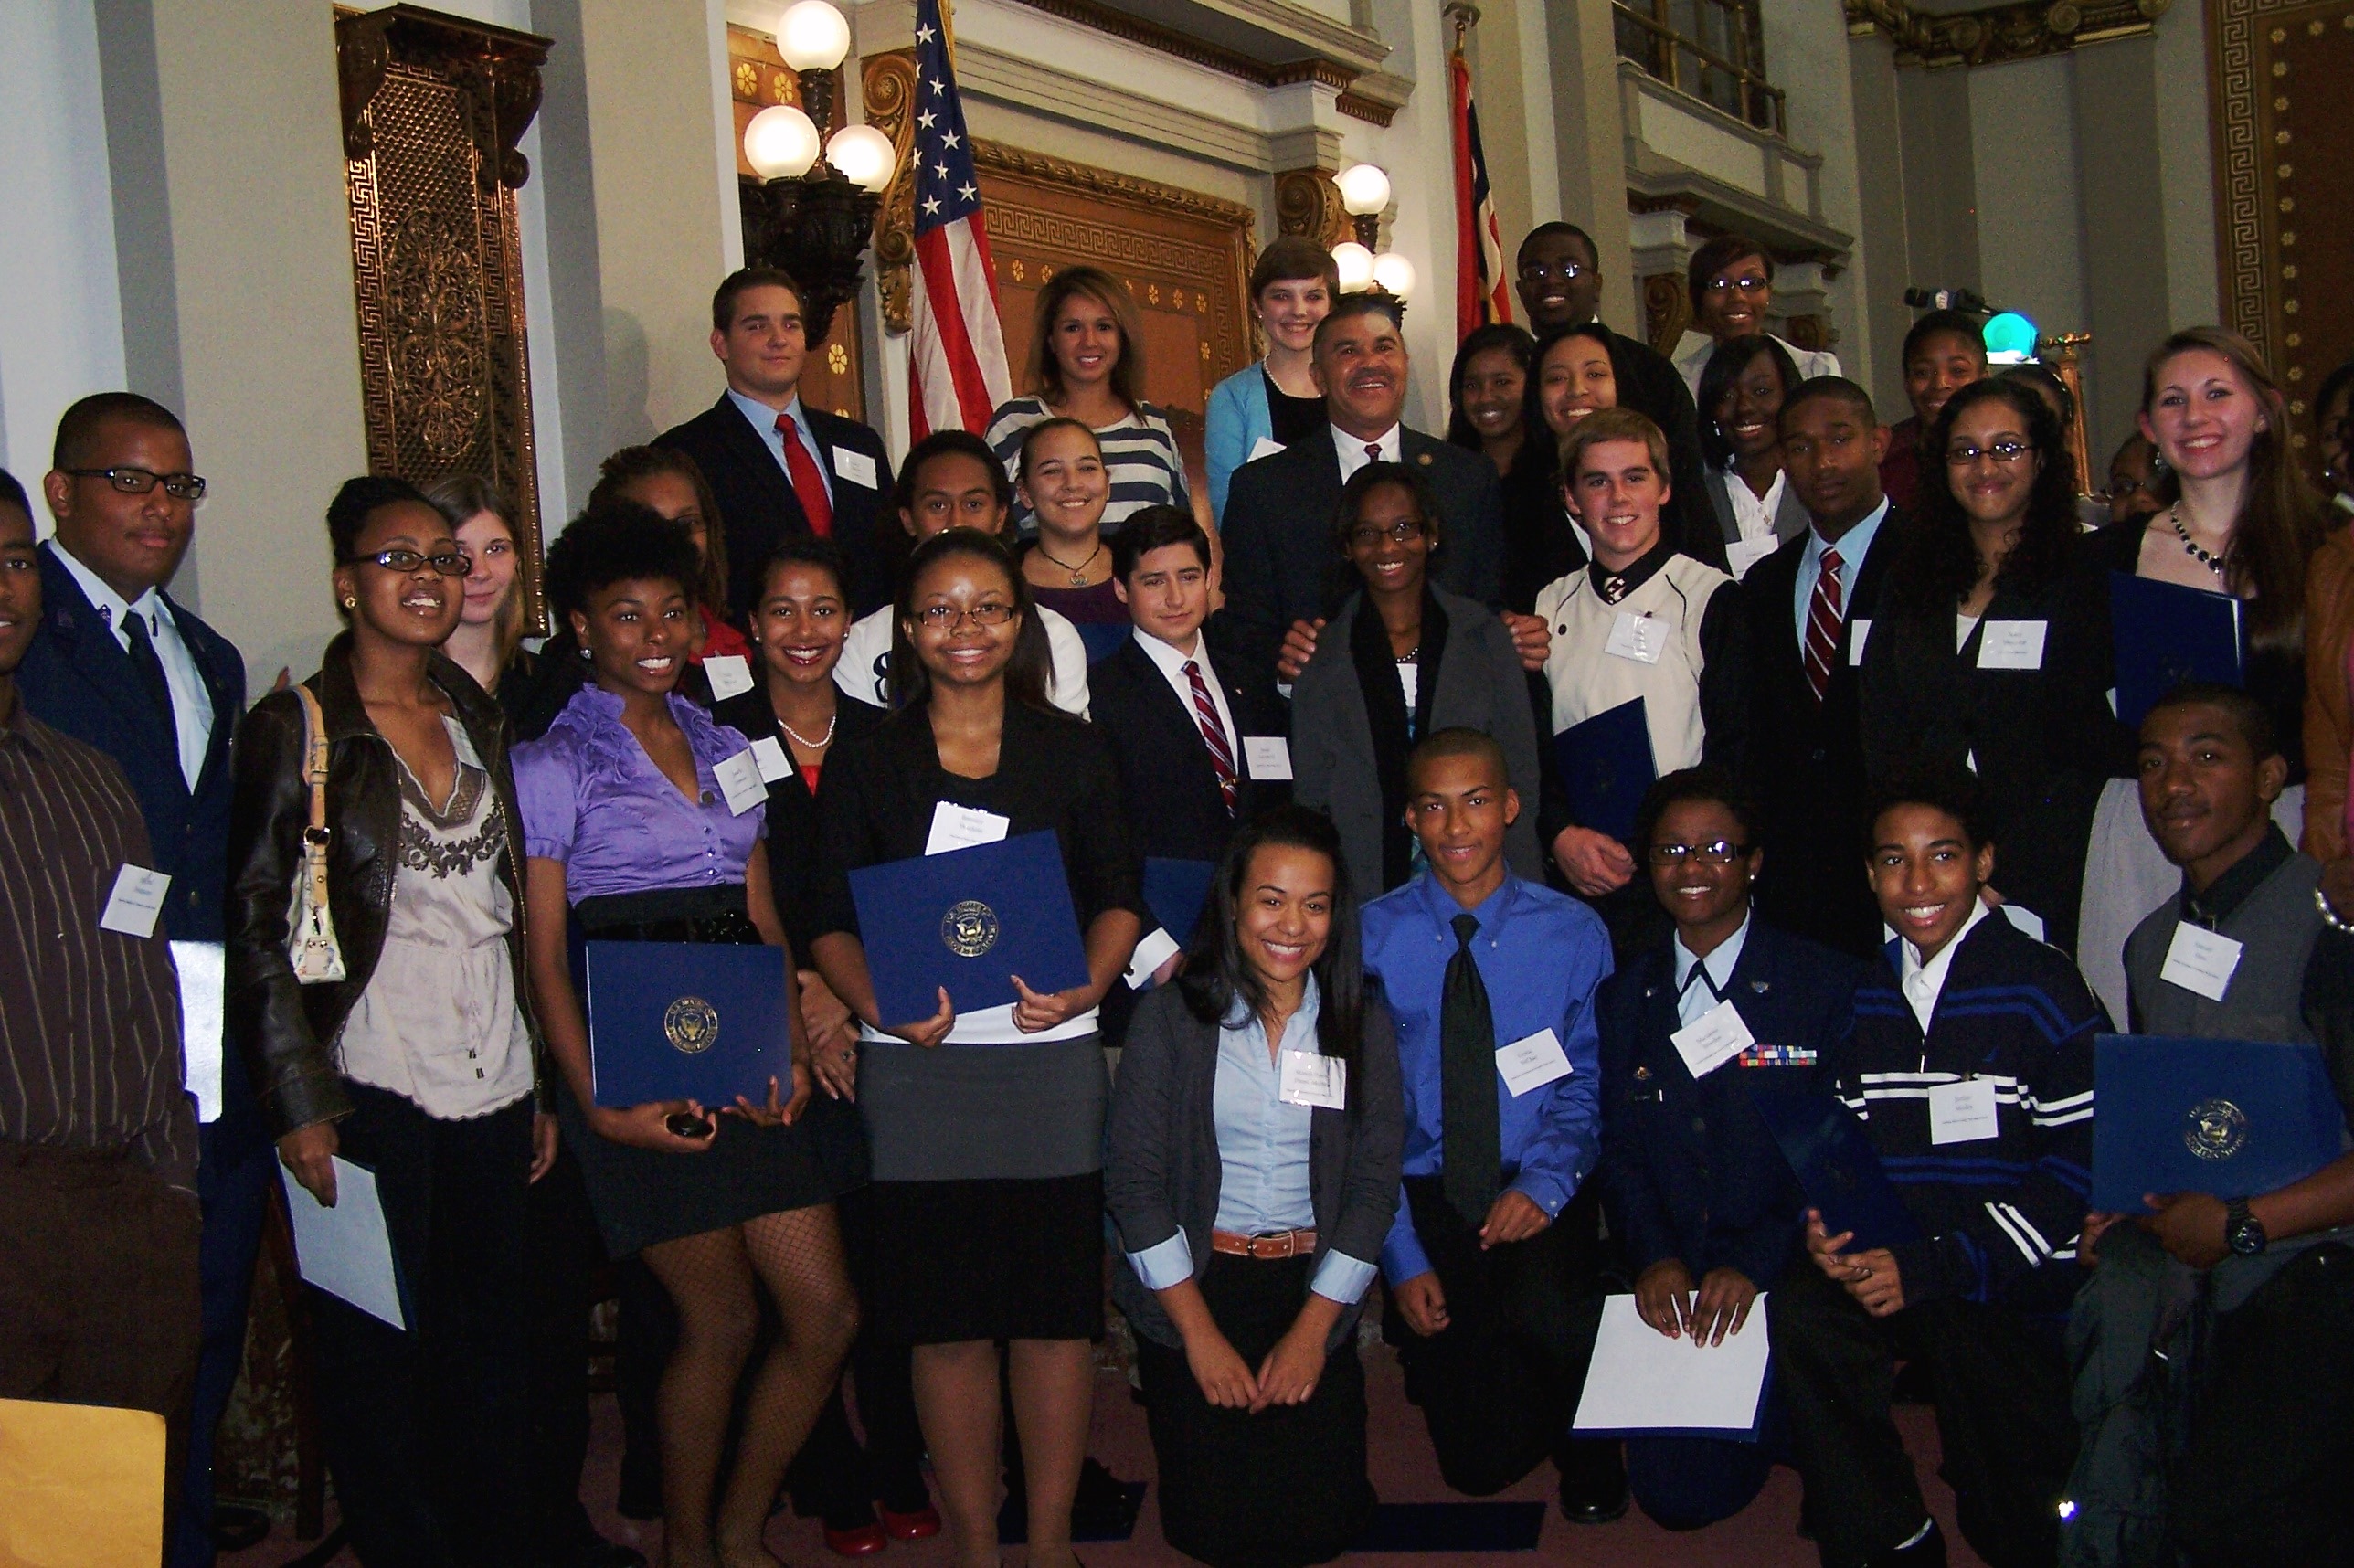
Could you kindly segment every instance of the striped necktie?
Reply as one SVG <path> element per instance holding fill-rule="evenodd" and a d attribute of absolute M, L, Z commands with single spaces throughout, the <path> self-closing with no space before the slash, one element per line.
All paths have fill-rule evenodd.
<path fill-rule="evenodd" d="M 1238 778 L 1229 740 L 1196 661 L 1187 659 L 1182 667 L 1189 681 L 1197 724 L 1214 767 L 1225 807 L 1230 816 L 1236 811 L 1238 801 Z"/>
<path fill-rule="evenodd" d="M 1820 567 L 1810 599 L 1804 648 L 1805 669 L 1811 688 L 1819 703 L 1825 695 L 1843 626 L 1842 598 L 1839 574 L 1843 564 L 1836 547 L 1826 547 L 1820 560 Z"/>

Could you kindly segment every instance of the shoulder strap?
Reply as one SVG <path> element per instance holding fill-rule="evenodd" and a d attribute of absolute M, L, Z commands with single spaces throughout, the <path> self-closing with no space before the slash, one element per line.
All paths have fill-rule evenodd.
<path fill-rule="evenodd" d="M 326 788 L 330 759 L 329 742 L 318 698 L 305 684 L 296 683 L 293 688 L 302 706 L 305 736 L 305 776 L 309 792 L 309 823 L 305 835 L 305 873 L 311 884 L 311 894 L 317 906 L 324 907 L 328 897 L 326 850 L 330 836 L 327 822 Z"/>

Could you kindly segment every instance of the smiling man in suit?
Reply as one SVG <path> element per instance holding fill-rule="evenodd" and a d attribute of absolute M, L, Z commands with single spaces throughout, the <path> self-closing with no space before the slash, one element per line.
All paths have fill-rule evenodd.
<path fill-rule="evenodd" d="M 235 647 L 164 591 L 185 558 L 204 491 L 181 420 L 160 404 L 127 391 L 85 397 L 61 417 L 43 491 L 57 533 L 40 550 L 43 616 L 16 678 L 18 692 L 36 718 L 112 758 L 142 807 L 154 869 L 171 878 L 161 918 L 180 979 L 189 1089 L 198 1097 L 203 1339 L 195 1390 L 185 1499 L 168 1556 L 175 1568 L 213 1561 L 211 1442 L 238 1372 L 273 1147 L 245 1073 L 222 1071 L 221 997 L 232 731 L 244 708 L 245 667 Z"/>
<path fill-rule="evenodd" d="M 727 544 L 728 615 L 739 627 L 748 626 L 768 558 L 787 536 L 832 539 L 849 568 L 846 587 L 854 616 L 879 608 L 890 596 L 891 557 L 885 500 L 893 480 L 881 436 L 864 423 L 805 405 L 799 387 L 809 351 L 801 288 L 788 274 L 776 268 L 751 265 L 728 275 L 714 294 L 711 349 L 726 371 L 726 389 L 710 409 L 657 437 L 655 442 L 693 457 L 718 502 Z"/>
<path fill-rule="evenodd" d="M 1302 440 L 1235 471 L 1223 519 L 1224 585 L 1243 676 L 1288 683 L 1313 653 L 1315 634 L 1355 580 L 1332 542 L 1333 520 L 1346 480 L 1376 460 L 1408 464 L 1428 479 L 1440 502 L 1440 536 L 1448 542 L 1433 565 L 1437 585 L 1492 607 L 1500 605 L 1503 546 L 1501 506 L 1495 471 L 1479 455 L 1402 426 L 1409 366 L 1395 307 L 1384 295 L 1344 294 L 1316 329 L 1310 370 L 1326 400 L 1330 436 Z M 1520 641 L 1523 618 L 1507 618 Z"/>
<path fill-rule="evenodd" d="M 1869 960 L 1881 941 L 1879 911 L 1855 865 L 1866 807 L 1856 670 L 1902 525 L 1882 490 L 1879 465 L 1890 440 L 1863 388 L 1840 376 L 1819 376 L 1803 382 L 1786 400 L 1778 419 L 1787 484 L 1808 513 L 1811 526 L 1752 568 L 1744 584 L 1751 607 L 1753 721 L 1767 869 L 1755 889 L 1760 908 L 1782 928 Z"/>

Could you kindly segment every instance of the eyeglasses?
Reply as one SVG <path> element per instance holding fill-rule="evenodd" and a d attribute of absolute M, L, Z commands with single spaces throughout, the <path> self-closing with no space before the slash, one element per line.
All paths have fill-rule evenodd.
<path fill-rule="evenodd" d="M 1661 866 L 1683 864 L 1688 860 L 1706 866 L 1725 867 L 1749 853 L 1749 846 L 1736 844 L 1725 840 L 1718 840 L 1702 844 L 1668 843 L 1650 845 L 1648 853 L 1649 863 Z"/>
<path fill-rule="evenodd" d="M 1358 549 L 1376 548 L 1385 540 L 1403 544 L 1426 532 L 1426 524 L 1420 518 L 1403 518 L 1384 528 L 1376 524 L 1362 524 L 1350 529 L 1346 537 L 1351 547 Z"/>
<path fill-rule="evenodd" d="M 1523 263 L 1519 270 L 1519 276 L 1525 281 L 1541 283 L 1549 281 L 1557 280 L 1564 282 L 1573 282 L 1595 270 L 1583 263 L 1569 261 L 1557 266 L 1545 263 Z"/>
<path fill-rule="evenodd" d="M 1763 291 L 1770 286 L 1769 281 L 1760 274 L 1745 273 L 1736 277 L 1718 276 L 1705 282 L 1703 292 L 1718 293 L 1734 291 L 1752 292 Z"/>
<path fill-rule="evenodd" d="M 968 621 L 979 627 L 994 628 L 1008 624 L 1015 619 L 1018 609 L 1011 603 L 998 601 L 985 603 L 963 609 L 945 604 L 928 606 L 916 612 L 915 619 L 924 630 L 938 632 L 953 632 Z"/>
<path fill-rule="evenodd" d="M 62 471 L 75 477 L 105 479 L 119 493 L 136 495 L 148 493 L 160 484 L 170 497 L 193 503 L 201 501 L 207 493 L 207 481 L 192 473 L 160 474 L 137 467 L 114 467 L 104 469 L 72 469 Z"/>
<path fill-rule="evenodd" d="M 429 556 L 411 549 L 396 548 L 375 554 L 344 557 L 338 564 L 345 566 L 371 564 L 399 574 L 414 573 L 420 566 L 429 566 L 438 575 L 452 577 L 466 577 L 472 569 L 472 559 L 463 551 L 439 552 Z"/>
<path fill-rule="evenodd" d="M 2147 481 L 2115 482 L 2093 493 L 2091 498 L 2098 501 L 2114 503 L 2141 494 L 2155 494 L 2156 489 L 2154 482 Z"/>
<path fill-rule="evenodd" d="M 1999 439 L 1983 449 L 1974 444 L 1950 447 L 1945 456 L 1949 467 L 1967 468 L 1975 464 L 1981 456 L 1990 457 L 1998 463 L 2008 465 L 2017 462 L 2022 456 L 2035 450 L 2031 445 L 2009 439 Z"/>

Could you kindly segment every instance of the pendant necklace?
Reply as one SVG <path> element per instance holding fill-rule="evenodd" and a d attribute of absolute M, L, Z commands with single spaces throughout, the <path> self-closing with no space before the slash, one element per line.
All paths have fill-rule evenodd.
<path fill-rule="evenodd" d="M 1045 550 L 1042 542 L 1032 546 L 1052 564 L 1069 573 L 1071 588 L 1082 588 L 1087 586 L 1086 570 L 1103 551 L 1104 545 L 1099 535 L 1095 550 L 1082 561 L 1075 566 L 1063 561 Z"/>

